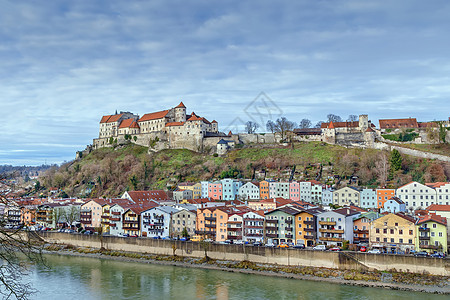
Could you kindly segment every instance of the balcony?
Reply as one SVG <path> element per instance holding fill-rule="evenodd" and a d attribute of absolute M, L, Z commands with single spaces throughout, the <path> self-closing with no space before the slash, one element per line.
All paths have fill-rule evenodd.
<path fill-rule="evenodd" d="M 429 232 L 430 230 L 430 228 L 420 227 L 419 226 L 419 231 L 422 232 Z"/>
<path fill-rule="evenodd" d="M 259 225 L 261 226 L 245 226 L 245 228 L 250 229 L 263 229 L 263 225 Z"/>
<path fill-rule="evenodd" d="M 304 238 L 309 240 L 313 240 L 314 238 L 314 236 L 312 235 L 304 235 Z"/>
<path fill-rule="evenodd" d="M 122 228 L 124 229 L 133 230 L 139 230 L 139 227 L 138 226 L 134 226 L 126 224 L 124 224 Z"/>
<path fill-rule="evenodd" d="M 109 223 L 109 226 L 112 227 L 116 227 L 118 226 L 114 223 Z"/>
<path fill-rule="evenodd" d="M 262 222 L 265 220 L 261 218 L 262 219 L 254 218 L 244 218 L 244 222 Z"/>
<path fill-rule="evenodd" d="M 343 238 L 339 238 L 327 237 L 320 237 L 320 240 L 325 241 L 330 241 L 343 242 L 344 240 Z"/>
<path fill-rule="evenodd" d="M 436 250 L 440 248 L 439 247 L 434 245 L 419 245 L 419 248 L 424 249 L 432 249 Z"/>
<path fill-rule="evenodd" d="M 247 233 L 249 234 L 245 234 L 245 236 L 250 237 L 262 237 L 263 235 L 262 233 L 258 234 L 259 233 Z"/>
<path fill-rule="evenodd" d="M 205 220 L 210 221 L 216 222 L 214 221 L 216 221 L 216 217 L 205 217 Z"/>
<path fill-rule="evenodd" d="M 116 222 L 121 220 L 120 217 L 110 217 L 109 220 L 112 221 L 116 221 Z"/>
<path fill-rule="evenodd" d="M 243 229 L 239 227 L 228 227 L 227 230 L 230 231 L 240 231 Z"/>
<path fill-rule="evenodd" d="M 266 237 L 271 238 L 278 238 L 278 234 L 266 234 Z"/>
<path fill-rule="evenodd" d="M 216 228 L 216 224 L 205 224 L 205 227 L 212 228 Z"/>
<path fill-rule="evenodd" d="M 285 223 L 288 224 L 292 224 L 293 221 L 291 220 L 285 220 Z"/>
<path fill-rule="evenodd" d="M 288 231 L 293 231 L 293 228 L 291 227 L 285 227 L 285 230 Z"/>
<path fill-rule="evenodd" d="M 104 219 L 108 219 L 111 217 L 108 215 L 102 215 L 101 218 Z"/>
<path fill-rule="evenodd" d="M 91 224 L 91 220 L 85 220 L 81 219 L 80 222 L 82 224 Z"/>
<path fill-rule="evenodd" d="M 114 211 L 113 210 L 112 215 L 116 215 L 120 216 L 122 214 L 119 212 Z"/>
<path fill-rule="evenodd" d="M 358 234 L 367 234 L 368 236 L 369 232 L 368 230 L 362 230 L 358 229 L 353 231 L 355 232 L 353 233 Z"/>
<path fill-rule="evenodd" d="M 159 229 L 156 228 L 152 229 L 148 229 L 149 232 L 156 233 L 163 233 L 164 231 L 164 229 Z"/>
<path fill-rule="evenodd" d="M 109 214 L 110 212 L 110 210 L 105 210 L 104 209 L 103 214 Z"/>
<path fill-rule="evenodd" d="M 201 235 L 215 235 L 215 231 L 198 230 L 197 231 L 196 229 L 195 233 Z"/>
<path fill-rule="evenodd" d="M 336 225 L 336 222 L 334 221 L 319 221 L 319 225 L 323 225 L 334 226 Z"/>
<path fill-rule="evenodd" d="M 308 220 L 307 221 L 303 221 L 304 224 L 309 225 L 313 225 L 316 223 L 314 221 Z"/>
<path fill-rule="evenodd" d="M 339 233 L 343 234 L 344 232 L 344 230 L 332 229 L 324 229 L 320 228 L 319 231 L 319 232 L 332 233 Z"/>
<path fill-rule="evenodd" d="M 148 221 L 143 221 L 143 224 L 149 226 L 164 226 L 164 223 L 158 222 L 153 222 L 146 220 Z"/>
<path fill-rule="evenodd" d="M 315 232 L 315 229 L 313 228 L 303 228 L 304 231 L 309 232 Z"/>
<path fill-rule="evenodd" d="M 126 224 L 137 224 L 140 222 L 136 220 L 124 220 L 123 223 Z"/>
<path fill-rule="evenodd" d="M 109 220 L 102 220 L 101 223 L 103 225 L 109 225 L 110 224 Z"/>
<path fill-rule="evenodd" d="M 278 220 L 271 220 L 267 219 L 266 222 L 268 224 L 278 224 Z"/>
<path fill-rule="evenodd" d="M 240 239 L 243 237 L 239 236 L 228 235 L 227 238 L 227 239 L 232 240 Z"/>
<path fill-rule="evenodd" d="M 266 226 L 265 228 L 266 232 L 267 230 L 272 231 L 278 231 L 278 227 L 272 226 Z"/>
<path fill-rule="evenodd" d="M 289 239 L 292 239 L 293 237 L 293 235 L 291 234 L 286 234 L 285 237 Z"/>
<path fill-rule="evenodd" d="M 419 240 L 430 240 L 430 236 L 419 236 Z"/>

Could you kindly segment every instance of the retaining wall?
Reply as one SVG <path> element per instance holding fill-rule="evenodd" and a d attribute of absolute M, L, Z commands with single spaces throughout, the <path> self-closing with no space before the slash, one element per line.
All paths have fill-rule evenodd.
<path fill-rule="evenodd" d="M 443 275 L 450 276 L 450 264 L 449 259 L 430 258 L 396 255 L 381 255 L 351 252 L 327 252 L 307 250 L 273 248 L 263 247 L 256 247 L 240 245 L 209 244 L 190 242 L 159 240 L 144 238 L 128 238 L 108 236 L 103 236 L 103 247 L 110 250 L 124 251 L 168 255 L 173 255 L 173 244 L 176 248 L 176 255 L 183 256 L 201 258 L 205 256 L 205 247 L 208 256 L 214 259 L 236 261 L 248 260 L 257 263 L 264 263 L 297 266 L 297 265 L 306 266 L 342 269 L 373 270 L 389 270 L 394 269 L 398 271 L 421 273 L 425 272 L 436 275 Z M 99 236 L 46 232 L 39 233 L 45 241 L 52 243 L 71 244 L 75 246 L 100 248 L 102 244 Z"/>

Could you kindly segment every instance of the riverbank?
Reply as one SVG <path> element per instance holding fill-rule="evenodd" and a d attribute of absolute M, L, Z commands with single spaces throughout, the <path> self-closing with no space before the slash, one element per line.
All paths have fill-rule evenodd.
<path fill-rule="evenodd" d="M 243 261 L 239 262 L 209 259 L 205 257 L 201 259 L 195 258 L 182 257 L 174 255 L 153 255 L 153 254 L 118 251 L 103 250 L 84 247 L 75 247 L 71 245 L 57 245 L 51 244 L 44 247 L 46 253 L 74 256 L 89 257 L 103 259 L 175 266 L 189 268 L 198 268 L 248 274 L 271 276 L 330 283 L 366 287 L 372 287 L 406 291 L 422 292 L 436 294 L 450 294 L 450 285 L 448 276 L 443 276 L 400 272 L 341 270 L 324 268 L 300 266 L 286 266 L 282 265 L 253 263 L 248 261 Z"/>

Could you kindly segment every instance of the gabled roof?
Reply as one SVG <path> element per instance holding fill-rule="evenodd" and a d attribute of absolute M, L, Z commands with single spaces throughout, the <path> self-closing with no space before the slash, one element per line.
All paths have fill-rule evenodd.
<path fill-rule="evenodd" d="M 190 117 L 187 121 L 198 121 L 203 119 L 198 116 L 193 112 Z"/>
<path fill-rule="evenodd" d="M 135 119 L 131 118 L 130 119 L 126 119 L 121 122 L 119 126 L 119 128 L 131 128 L 133 124 L 136 124 L 135 126 L 139 126 L 137 124 L 135 121 Z"/>
<path fill-rule="evenodd" d="M 419 219 L 416 224 L 419 225 L 428 222 L 436 222 L 438 223 L 446 226 L 447 224 L 447 218 L 443 217 L 440 216 L 435 214 L 430 214 L 432 215 L 427 215 Z"/>
<path fill-rule="evenodd" d="M 359 127 L 359 121 L 352 121 L 338 122 L 334 122 L 332 121 L 328 123 L 322 123 L 321 126 L 322 130 L 324 128 L 334 129 L 335 128 L 355 128 Z"/>
<path fill-rule="evenodd" d="M 168 114 L 169 110 L 166 110 L 162 111 L 146 114 L 141 117 L 138 121 L 139 122 L 147 121 L 152 120 L 160 119 L 164 118 Z"/>
<path fill-rule="evenodd" d="M 429 206 L 426 210 L 429 211 L 449 211 L 450 213 L 450 205 L 443 205 L 433 204 Z"/>
<path fill-rule="evenodd" d="M 404 202 L 397 197 L 392 197 L 387 201 L 391 200 L 394 201 L 399 204 L 404 204 Z"/>
<path fill-rule="evenodd" d="M 365 132 L 376 132 L 370 127 L 369 126 Z"/>
<path fill-rule="evenodd" d="M 113 115 L 103 116 L 100 122 L 101 123 L 110 123 L 119 121 L 119 119 L 124 115 L 122 114 L 116 114 L 118 115 Z"/>
<path fill-rule="evenodd" d="M 162 190 L 153 190 L 149 191 L 129 191 L 127 192 L 131 199 L 137 203 L 140 202 L 148 201 L 153 200 L 169 200 L 169 198 L 166 192 Z"/>
<path fill-rule="evenodd" d="M 401 128 L 418 128 L 418 124 L 416 118 L 407 118 L 403 119 L 379 119 L 380 129 Z"/>
<path fill-rule="evenodd" d="M 357 214 L 360 214 L 360 212 L 349 208 L 340 208 L 342 209 L 337 209 L 332 211 L 335 212 L 345 216 L 349 216 Z"/>
<path fill-rule="evenodd" d="M 410 222 L 415 223 L 415 219 L 412 217 L 408 216 L 402 212 L 401 212 L 394 214 Z"/>
<path fill-rule="evenodd" d="M 214 120 L 210 123 L 218 123 L 216 122 L 218 121 Z"/>
<path fill-rule="evenodd" d="M 174 108 L 186 108 L 184 104 L 182 103 L 184 102 L 179 102 L 181 103 Z"/>
<path fill-rule="evenodd" d="M 437 182 L 433 183 L 425 183 L 426 186 L 433 188 L 438 188 L 447 184 L 450 184 L 450 182 Z"/>
<path fill-rule="evenodd" d="M 222 139 L 216 144 L 229 144 L 223 139 Z"/>
<path fill-rule="evenodd" d="M 184 122 L 170 122 L 165 124 L 166 127 L 179 126 L 183 126 L 184 124 Z"/>

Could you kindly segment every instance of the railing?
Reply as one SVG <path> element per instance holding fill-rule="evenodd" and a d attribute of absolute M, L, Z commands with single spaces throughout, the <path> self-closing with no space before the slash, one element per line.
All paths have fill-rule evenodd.
<path fill-rule="evenodd" d="M 316 223 L 314 221 L 309 220 L 302 222 L 307 225 L 313 225 Z"/>
<path fill-rule="evenodd" d="M 197 230 L 196 229 L 195 233 L 201 235 L 214 235 L 216 234 L 215 231 L 198 230 Z"/>
<path fill-rule="evenodd" d="M 266 234 L 266 237 L 271 238 L 278 238 L 278 234 Z"/>
<path fill-rule="evenodd" d="M 212 228 L 216 228 L 216 224 L 205 224 L 205 227 Z"/>
<path fill-rule="evenodd" d="M 92 222 L 89 220 L 80 220 L 80 223 L 85 224 L 89 224 Z"/>
<path fill-rule="evenodd" d="M 111 217 L 108 215 L 102 215 L 101 218 L 104 219 L 108 219 Z"/>
<path fill-rule="evenodd" d="M 252 229 L 263 229 L 263 225 L 255 226 L 247 226 L 246 224 L 245 228 Z"/>
<path fill-rule="evenodd" d="M 292 239 L 293 237 L 294 236 L 290 234 L 286 234 L 285 237 L 289 239 Z"/>
<path fill-rule="evenodd" d="M 435 249 L 435 250 L 439 248 L 438 246 L 432 245 L 421 245 L 420 243 L 419 248 L 426 249 Z"/>
<path fill-rule="evenodd" d="M 335 233 L 344 233 L 344 230 L 332 229 L 324 229 L 320 228 L 319 231 L 320 232 Z"/>
<path fill-rule="evenodd" d="M 291 220 L 285 220 L 285 223 L 288 224 L 292 224 L 293 221 Z"/>
<path fill-rule="evenodd" d="M 268 219 L 267 218 L 266 223 L 270 224 L 268 223 L 277 224 L 278 222 L 278 220 L 274 220 Z"/>
<path fill-rule="evenodd" d="M 112 215 L 119 215 L 120 217 L 121 213 L 119 212 L 114 211 L 113 210 Z"/>
<path fill-rule="evenodd" d="M 314 236 L 312 235 L 304 235 L 305 240 L 306 239 L 313 240 L 314 238 Z"/>
<path fill-rule="evenodd" d="M 122 219 L 120 217 L 114 218 L 116 217 L 110 217 L 109 220 L 112 221 L 119 221 Z"/>
<path fill-rule="evenodd" d="M 210 221 L 216 221 L 216 217 L 205 217 L 205 220 Z"/>
<path fill-rule="evenodd" d="M 140 222 L 136 220 L 124 220 L 123 223 L 126 224 L 124 223 L 131 224 L 137 224 Z"/>
<path fill-rule="evenodd" d="M 139 228 L 137 225 L 136 227 L 129 225 L 125 224 L 121 227 L 124 229 L 133 230 L 139 230 Z"/>
<path fill-rule="evenodd" d="M 319 225 L 329 225 L 331 226 L 336 225 L 336 221 L 319 221 Z"/>
<path fill-rule="evenodd" d="M 429 232 L 430 230 L 430 228 L 419 227 L 419 231 L 424 232 Z"/>
<path fill-rule="evenodd" d="M 245 236 L 252 237 L 262 237 L 263 236 L 262 232 L 261 234 L 253 233 L 248 233 L 250 234 L 245 234 Z"/>
<path fill-rule="evenodd" d="M 285 230 L 288 231 L 293 231 L 293 228 L 291 227 L 285 227 Z"/>
<path fill-rule="evenodd" d="M 105 214 L 109 214 L 110 212 L 110 210 L 104 210 L 103 213 Z"/>
<path fill-rule="evenodd" d="M 249 221 L 249 222 L 251 221 L 258 222 L 262 222 L 265 220 L 261 218 L 260 219 L 256 218 L 244 218 L 243 221 L 245 222 Z"/>
<path fill-rule="evenodd" d="M 339 241 L 341 242 L 345 239 L 341 238 L 338 238 L 324 237 L 320 237 L 320 240 L 327 241 Z"/>
<path fill-rule="evenodd" d="M 243 237 L 239 236 L 228 235 L 227 238 L 227 239 L 231 240 L 240 239 Z"/>
<path fill-rule="evenodd" d="M 311 232 L 315 232 L 315 229 L 313 228 L 303 228 L 304 231 Z"/>
<path fill-rule="evenodd" d="M 419 240 L 430 240 L 430 236 L 419 236 Z"/>

